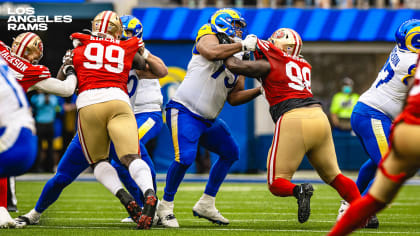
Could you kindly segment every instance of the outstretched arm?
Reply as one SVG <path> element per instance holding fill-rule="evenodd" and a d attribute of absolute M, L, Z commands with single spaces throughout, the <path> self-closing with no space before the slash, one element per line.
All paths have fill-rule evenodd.
<path fill-rule="evenodd" d="M 261 95 L 261 88 L 259 87 L 246 90 L 244 90 L 245 78 L 245 77 L 240 75 L 237 82 L 235 86 L 228 95 L 227 100 L 230 105 L 235 106 L 243 104 L 248 102 L 252 100 L 258 96 Z"/>
<path fill-rule="evenodd" d="M 60 68 L 56 78 L 52 77 L 38 82 L 31 87 L 30 87 L 28 91 L 37 90 L 63 97 L 67 97 L 73 95 L 77 85 L 77 80 L 76 73 L 73 66 L 72 58 L 73 54 L 72 50 L 68 50 L 63 58 L 63 64 Z"/>
<path fill-rule="evenodd" d="M 267 76 L 270 72 L 271 67 L 269 62 L 267 60 L 263 59 L 255 61 L 244 61 L 232 56 L 233 57 L 230 57 L 225 60 L 225 64 L 226 66 L 232 73 L 239 74 L 249 77 L 258 78 Z"/>
<path fill-rule="evenodd" d="M 238 52 L 242 51 L 242 45 L 240 42 L 236 43 L 228 44 L 220 44 L 218 39 L 216 35 L 203 35 L 199 40 L 196 45 L 196 49 L 202 56 L 211 61 L 220 60 L 221 60 L 233 55 Z"/>
<path fill-rule="evenodd" d="M 41 81 L 30 87 L 28 91 L 37 90 L 41 90 L 44 92 L 52 94 L 63 97 L 67 97 L 72 95 L 74 92 L 76 88 L 77 84 L 77 77 L 73 74 L 69 74 L 63 81 L 52 77 Z"/>

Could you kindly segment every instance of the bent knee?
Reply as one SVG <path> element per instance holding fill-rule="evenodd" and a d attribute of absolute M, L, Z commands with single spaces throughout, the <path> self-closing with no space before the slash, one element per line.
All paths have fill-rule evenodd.
<path fill-rule="evenodd" d="M 179 159 L 175 158 L 175 162 L 176 161 L 181 164 L 186 166 L 190 166 L 194 162 L 196 158 L 196 154 L 198 154 L 194 151 L 186 151 L 188 152 L 183 152 L 182 155 L 180 155 Z"/>
<path fill-rule="evenodd" d="M 222 157 L 223 159 L 228 160 L 232 162 L 239 160 L 239 147 L 237 146 L 233 146 L 223 152 Z"/>

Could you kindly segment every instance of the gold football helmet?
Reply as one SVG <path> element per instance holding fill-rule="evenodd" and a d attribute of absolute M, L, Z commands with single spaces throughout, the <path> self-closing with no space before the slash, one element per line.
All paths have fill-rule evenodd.
<path fill-rule="evenodd" d="M 111 11 L 102 11 L 96 16 L 92 22 L 92 34 L 96 36 L 106 37 L 106 38 L 110 36 L 114 38 L 115 39 L 120 39 L 121 35 L 123 31 L 122 23 L 119 16 L 115 12 Z"/>
<path fill-rule="evenodd" d="M 299 56 L 301 51 L 302 45 L 302 41 L 300 35 L 295 31 L 289 28 L 280 28 L 274 32 L 268 40 L 272 43 L 278 48 L 290 55 L 295 56 Z"/>
<path fill-rule="evenodd" d="M 43 44 L 41 39 L 37 34 L 30 32 L 25 32 L 27 33 L 22 33 L 17 36 L 14 40 L 12 44 L 11 51 L 12 54 L 20 58 L 24 59 L 28 61 L 32 64 L 37 64 L 41 59 L 43 55 Z"/>

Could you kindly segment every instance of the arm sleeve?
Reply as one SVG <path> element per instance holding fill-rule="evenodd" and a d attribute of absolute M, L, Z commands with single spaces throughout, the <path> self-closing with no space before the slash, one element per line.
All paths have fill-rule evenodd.
<path fill-rule="evenodd" d="M 71 96 L 74 92 L 76 88 L 77 84 L 77 77 L 73 74 L 71 74 L 66 77 L 66 80 L 62 81 L 52 77 L 41 81 L 32 86 L 28 91 L 39 89 L 45 92 L 53 94 L 58 96 L 65 97 Z"/>

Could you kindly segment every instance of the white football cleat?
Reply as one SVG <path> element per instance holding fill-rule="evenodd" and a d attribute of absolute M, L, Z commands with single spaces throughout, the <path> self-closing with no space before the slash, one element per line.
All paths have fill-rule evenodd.
<path fill-rule="evenodd" d="M 341 205 L 338 211 L 338 213 L 336 221 L 339 221 L 344 214 L 347 210 L 349 207 L 350 206 L 348 202 L 344 200 L 341 200 Z"/>
<path fill-rule="evenodd" d="M 129 216 L 130 217 L 127 217 L 121 220 L 120 222 L 123 223 L 135 223 L 133 219 Z"/>
<path fill-rule="evenodd" d="M 5 207 L 0 207 L 0 228 L 14 228 L 16 227 L 16 223 L 11 217 L 9 213 Z"/>
<path fill-rule="evenodd" d="M 157 215 L 160 219 L 160 221 L 164 227 L 173 228 L 178 228 L 179 226 L 178 222 L 173 212 L 174 206 L 174 202 L 169 202 L 162 199 L 163 200 L 159 201 L 159 204 L 157 208 Z"/>
<path fill-rule="evenodd" d="M 193 208 L 193 215 L 198 217 L 200 218 L 204 218 L 214 223 L 221 225 L 227 225 L 229 224 L 229 220 L 222 216 L 215 206 L 215 197 L 210 196 L 206 194 L 203 194 L 203 195 L 195 205 Z"/>
<path fill-rule="evenodd" d="M 22 226 L 29 225 L 33 225 L 38 224 L 41 216 L 41 213 L 38 212 L 34 209 L 31 210 L 31 211 L 24 215 L 20 216 L 14 219 L 18 225 L 24 225 Z"/>

